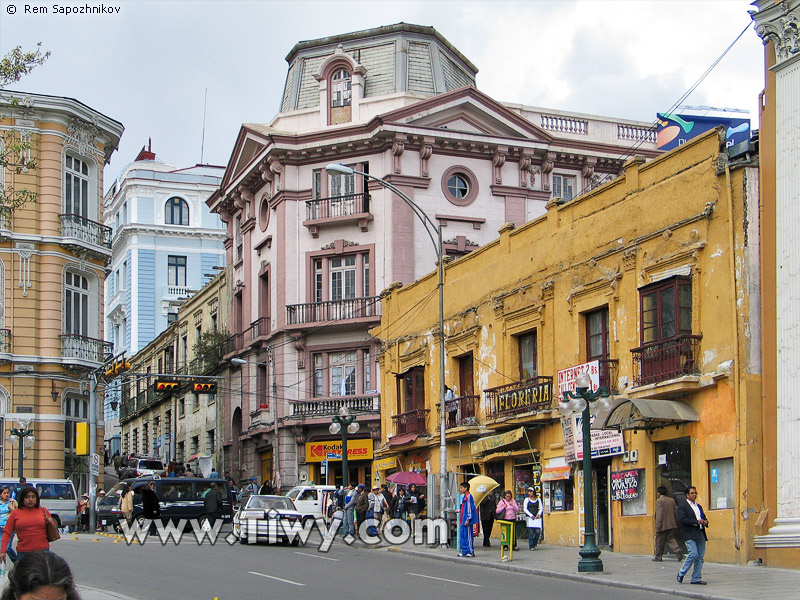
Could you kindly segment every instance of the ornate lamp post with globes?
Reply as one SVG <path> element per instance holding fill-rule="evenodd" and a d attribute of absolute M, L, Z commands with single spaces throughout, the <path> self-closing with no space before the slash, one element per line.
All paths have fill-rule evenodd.
<path fill-rule="evenodd" d="M 594 500 L 592 490 L 591 423 L 591 414 L 597 411 L 593 409 L 608 410 L 611 405 L 606 389 L 602 387 L 595 391 L 591 391 L 591 378 L 586 372 L 579 374 L 576 380 L 576 392 L 564 391 L 563 399 L 559 404 L 559 411 L 564 418 L 568 418 L 574 413 L 582 413 L 583 465 L 584 501 L 584 519 L 585 541 L 579 552 L 581 558 L 578 564 L 578 572 L 603 572 L 603 563 L 599 557 L 601 553 L 595 541 Z"/>
<path fill-rule="evenodd" d="M 12 445 L 19 444 L 18 473 L 18 477 L 23 477 L 23 468 L 24 450 L 30 448 L 35 441 L 32 429 L 29 429 L 30 419 L 17 419 L 17 427 L 10 430 L 10 434 L 7 439 L 8 443 Z"/>
<path fill-rule="evenodd" d="M 342 470 L 343 488 L 348 486 L 349 482 L 349 476 L 347 452 L 347 438 L 348 434 L 354 434 L 358 432 L 360 428 L 356 415 L 351 415 L 348 407 L 343 405 L 340 409 L 338 414 L 332 418 L 332 422 L 329 428 L 330 433 L 334 435 L 341 433 L 342 437 Z"/>

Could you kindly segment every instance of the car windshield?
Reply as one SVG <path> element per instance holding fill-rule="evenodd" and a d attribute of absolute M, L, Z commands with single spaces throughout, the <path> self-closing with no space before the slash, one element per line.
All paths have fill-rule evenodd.
<path fill-rule="evenodd" d="M 247 509 L 260 509 L 267 510 L 271 509 L 278 510 L 294 510 L 294 507 L 292 503 L 288 498 L 268 496 L 251 496 L 246 506 Z"/>
<path fill-rule="evenodd" d="M 163 465 L 160 461 L 146 460 L 141 460 L 138 465 L 138 469 L 159 470 L 163 470 Z"/>
<path fill-rule="evenodd" d="M 36 487 L 42 500 L 56 499 L 71 500 L 75 498 L 72 486 L 65 484 L 37 484 Z"/>
<path fill-rule="evenodd" d="M 285 495 L 289 498 L 295 499 L 298 495 L 299 495 L 303 488 L 301 487 L 294 487 Z"/>

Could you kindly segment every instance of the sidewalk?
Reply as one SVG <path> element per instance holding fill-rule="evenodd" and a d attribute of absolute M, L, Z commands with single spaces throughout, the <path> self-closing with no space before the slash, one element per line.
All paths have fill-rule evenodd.
<path fill-rule="evenodd" d="M 755 598 L 768 598 L 772 600 L 797 600 L 800 587 L 800 571 L 777 569 L 760 566 L 740 566 L 705 562 L 702 575 L 708 586 L 689 585 L 690 573 L 681 585 L 675 580 L 680 565 L 677 560 L 664 557 L 663 562 L 652 562 L 652 556 L 633 555 L 604 551 L 600 557 L 604 564 L 604 574 L 577 573 L 577 563 L 580 558 L 577 548 L 548 545 L 541 545 L 534 551 L 528 551 L 526 540 L 521 540 L 512 562 L 501 562 L 499 540 L 492 540 L 492 548 L 486 548 L 476 543 L 476 558 L 458 558 L 454 549 L 436 549 L 423 546 L 389 546 L 388 551 L 439 560 L 471 564 L 477 566 L 594 583 L 606 586 L 669 593 L 684 597 L 713 600 L 751 600 Z"/>
<path fill-rule="evenodd" d="M 78 585 L 78 590 L 80 594 L 81 600 L 135 600 L 134 598 L 114 592 L 107 591 Z"/>

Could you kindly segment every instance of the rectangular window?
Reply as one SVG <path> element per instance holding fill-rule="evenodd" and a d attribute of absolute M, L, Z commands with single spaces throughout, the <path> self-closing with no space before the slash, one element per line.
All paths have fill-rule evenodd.
<path fill-rule="evenodd" d="M 89 171 L 87 163 L 77 158 L 67 155 L 65 158 L 66 163 L 65 174 L 65 214 L 76 215 L 85 218 L 89 218 L 88 208 L 89 204 Z"/>
<path fill-rule="evenodd" d="M 553 197 L 560 198 L 566 201 L 571 201 L 574 197 L 576 185 L 576 176 L 570 176 L 553 174 L 552 181 Z"/>
<path fill-rule="evenodd" d="M 329 184 L 330 182 L 330 197 L 349 196 L 355 193 L 355 174 L 335 174 L 330 176 Z"/>
<path fill-rule="evenodd" d="M 557 480 L 550 482 L 551 492 L 550 498 L 551 502 L 550 508 L 551 512 L 566 511 L 574 510 L 574 487 L 572 478 L 564 480 Z"/>
<path fill-rule="evenodd" d="M 329 371 L 331 376 L 330 383 L 331 396 L 348 396 L 356 394 L 356 351 L 329 353 Z"/>
<path fill-rule="evenodd" d="M 671 339 L 678 335 L 691 335 L 692 305 L 691 280 L 684 277 L 676 277 L 645 287 L 640 291 L 641 303 L 641 344 Z"/>
<path fill-rule="evenodd" d="M 370 352 L 366 349 L 363 354 L 364 364 L 364 389 L 366 393 L 373 390 L 371 378 L 371 373 Z"/>
<path fill-rule="evenodd" d="M 369 254 L 362 254 L 363 262 L 363 297 L 370 297 L 370 269 Z"/>
<path fill-rule="evenodd" d="M 713 460 L 708 462 L 709 470 L 709 481 L 710 499 L 709 506 L 710 510 L 729 509 L 734 508 L 734 465 L 733 458 L 724 458 L 726 459 Z"/>
<path fill-rule="evenodd" d="M 170 256 L 168 258 L 168 286 L 186 287 L 187 283 L 187 257 L 183 256 Z"/>
<path fill-rule="evenodd" d="M 322 173 L 319 169 L 313 172 L 312 181 L 312 200 L 318 200 L 322 198 Z"/>
<path fill-rule="evenodd" d="M 182 396 L 178 401 L 178 415 L 180 416 L 184 416 L 185 412 L 185 400 Z"/>
<path fill-rule="evenodd" d="M 587 359 L 587 361 L 598 360 L 608 360 L 608 309 L 604 308 L 586 314 Z"/>
<path fill-rule="evenodd" d="M 522 381 L 538 376 L 537 365 L 537 348 L 536 331 L 532 332 L 518 336 L 519 354 L 519 360 L 520 378 Z"/>
<path fill-rule="evenodd" d="M 418 409 L 423 409 L 425 406 L 425 392 L 424 367 L 419 366 L 411 369 L 399 377 L 400 387 L 398 398 L 399 403 L 398 412 L 403 413 Z"/>
<path fill-rule="evenodd" d="M 646 478 L 646 473 L 645 469 L 638 469 L 639 475 L 638 496 L 634 498 L 622 500 L 622 515 L 626 516 L 643 515 L 647 514 Z"/>
<path fill-rule="evenodd" d="M 215 439 L 215 432 L 213 429 L 207 431 L 206 436 L 206 452 L 210 454 L 214 453 Z"/>
<path fill-rule="evenodd" d="M 190 451 L 193 455 L 194 454 L 198 451 L 199 441 L 199 436 L 194 436 L 191 438 L 190 445 Z"/>
<path fill-rule="evenodd" d="M 324 395 L 323 386 L 324 379 L 323 360 L 323 354 L 314 354 L 314 384 L 313 397 L 321 397 Z"/>
<path fill-rule="evenodd" d="M 176 446 L 176 459 L 178 463 L 183 463 L 185 458 L 185 441 L 179 441 Z"/>
<path fill-rule="evenodd" d="M 314 302 L 323 302 L 323 282 L 324 284 L 323 275 L 323 267 L 321 259 L 314 259 Z"/>
<path fill-rule="evenodd" d="M 184 366 L 188 365 L 188 338 L 186 334 L 181 337 L 181 346 L 180 355 Z"/>
<path fill-rule="evenodd" d="M 355 282 L 356 284 L 356 259 L 355 254 L 341 258 L 334 258 L 330 260 L 330 280 L 331 300 L 351 299 L 356 297 Z"/>
<path fill-rule="evenodd" d="M 88 336 L 88 322 L 89 288 L 88 279 L 80 275 L 67 271 L 65 275 L 65 333 L 75 335 Z"/>

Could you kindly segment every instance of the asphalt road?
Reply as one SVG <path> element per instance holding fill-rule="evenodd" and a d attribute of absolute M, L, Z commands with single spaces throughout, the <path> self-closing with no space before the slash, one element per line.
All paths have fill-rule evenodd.
<path fill-rule="evenodd" d="M 66 536 L 51 547 L 71 564 L 78 584 L 124 594 L 138 600 L 257 600 L 281 598 L 314 598 L 358 600 L 373 600 L 377 597 L 399 597 L 410 599 L 435 597 L 439 600 L 487 597 L 513 599 L 519 598 L 616 600 L 643 599 L 663 600 L 665 595 L 489 569 L 466 564 L 431 561 L 375 549 L 335 544 L 328 553 L 319 553 L 311 542 L 305 547 L 219 544 L 198 546 L 195 541 L 165 546 L 155 543 L 129 546 L 110 537 Z"/>

